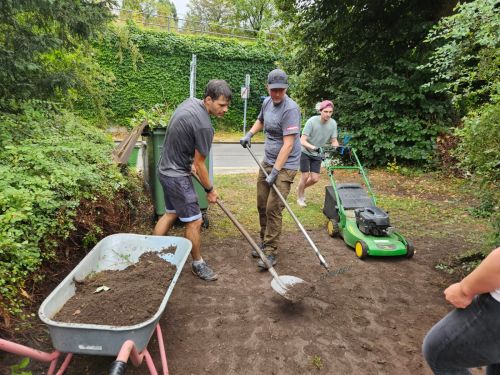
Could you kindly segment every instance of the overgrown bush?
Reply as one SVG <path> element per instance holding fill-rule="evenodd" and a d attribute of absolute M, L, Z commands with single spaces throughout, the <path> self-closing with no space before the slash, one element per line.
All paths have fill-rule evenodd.
<path fill-rule="evenodd" d="M 481 204 L 472 211 L 475 215 L 483 217 L 490 217 L 495 234 L 491 241 L 491 247 L 500 246 L 500 128 L 500 103 L 496 97 L 493 103 L 484 105 L 476 112 L 470 113 L 464 120 L 464 125 L 456 131 L 461 141 L 455 153 L 461 161 L 461 165 L 472 175 L 472 179 L 476 182 L 476 194 Z"/>
<path fill-rule="evenodd" d="M 333 99 L 335 106 L 334 118 L 338 121 L 339 127 L 353 136 L 351 143 L 356 146 L 365 164 L 385 165 L 389 162 L 425 168 L 434 166 L 437 136 L 450 126 L 453 116 L 448 98 L 444 94 L 436 93 L 433 87 L 421 87 L 429 80 L 430 72 L 418 69 L 419 65 L 425 62 L 431 47 L 422 43 L 428 31 L 441 15 L 449 11 L 443 2 L 426 2 L 425 6 L 418 2 L 410 1 L 353 1 L 327 0 L 305 1 L 275 0 L 286 25 L 285 46 L 291 57 L 284 65 L 298 86 L 297 98 L 303 108 L 312 108 L 316 102 L 326 99 Z"/>
<path fill-rule="evenodd" d="M 73 220 L 81 199 L 91 200 L 101 196 L 111 198 L 124 184 L 124 180 L 118 169 L 112 164 L 110 156 L 113 144 L 109 136 L 78 117 L 49 103 L 31 102 L 23 105 L 17 114 L 0 114 L 0 314 L 17 314 L 21 313 L 23 288 L 28 276 L 38 268 L 42 261 L 52 258 L 57 241 L 65 238 L 74 229 Z"/>
<path fill-rule="evenodd" d="M 470 175 L 472 180 L 476 183 L 476 194 L 481 204 L 472 211 L 475 215 L 490 216 L 496 237 L 491 240 L 491 247 L 500 245 L 500 102 L 500 77 L 498 73 L 500 68 L 500 9 L 496 0 L 476 0 L 457 5 L 454 15 L 442 19 L 429 33 L 427 40 L 437 45 L 426 67 L 432 70 L 434 74 L 428 86 L 433 86 L 437 90 L 450 96 L 455 106 L 463 118 L 462 124 L 455 131 L 459 141 L 455 154 L 461 165 Z"/>

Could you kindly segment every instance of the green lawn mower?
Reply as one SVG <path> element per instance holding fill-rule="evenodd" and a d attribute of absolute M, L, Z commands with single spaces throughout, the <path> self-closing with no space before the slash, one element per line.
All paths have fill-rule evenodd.
<path fill-rule="evenodd" d="M 407 240 L 391 227 L 388 214 L 377 206 L 375 197 L 364 169 L 359 160 L 354 149 L 346 146 L 341 146 L 336 148 L 330 147 L 323 149 L 324 157 L 324 165 L 328 172 L 331 185 L 326 187 L 323 212 L 328 219 L 327 230 L 330 236 L 335 237 L 341 236 L 346 244 L 354 249 L 357 257 L 362 260 L 368 256 L 404 256 L 410 259 L 414 254 L 414 247 L 411 241 Z M 334 175 L 334 170 L 350 170 L 358 172 L 362 177 L 367 191 L 358 183 L 353 182 L 343 183 L 336 183 Z"/>

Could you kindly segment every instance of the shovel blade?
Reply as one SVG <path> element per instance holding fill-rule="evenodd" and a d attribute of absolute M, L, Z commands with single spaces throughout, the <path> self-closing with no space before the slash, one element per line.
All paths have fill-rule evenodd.
<path fill-rule="evenodd" d="M 306 282 L 298 277 L 286 275 L 280 275 L 279 279 L 282 285 L 274 278 L 271 282 L 271 287 L 279 294 L 285 297 L 286 297 L 287 289 L 293 286 L 294 284 Z M 282 287 L 284 286 L 285 288 Z"/>

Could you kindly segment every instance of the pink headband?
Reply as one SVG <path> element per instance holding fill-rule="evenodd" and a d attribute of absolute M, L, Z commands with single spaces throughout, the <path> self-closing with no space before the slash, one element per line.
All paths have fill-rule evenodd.
<path fill-rule="evenodd" d="M 321 111 L 328 107 L 331 107 L 333 109 L 334 107 L 332 102 L 328 100 L 325 100 L 321 102 L 319 106 L 319 111 Z"/>

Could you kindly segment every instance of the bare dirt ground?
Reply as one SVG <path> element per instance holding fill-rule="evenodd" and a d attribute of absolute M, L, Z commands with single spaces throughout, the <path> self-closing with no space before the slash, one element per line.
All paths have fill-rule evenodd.
<path fill-rule="evenodd" d="M 250 256 L 251 247 L 240 234 L 222 239 L 209 230 L 202 233 L 203 256 L 220 276 L 217 281 L 209 283 L 200 280 L 191 274 L 188 260 L 160 321 L 165 342 L 170 375 L 235 374 L 293 375 L 298 374 L 394 374 L 431 375 L 421 354 L 422 340 L 429 328 L 452 309 L 443 298 L 443 290 L 458 278 L 435 269 L 435 264 L 448 257 L 450 253 L 458 254 L 475 247 L 459 234 L 466 229 L 460 218 L 442 217 L 441 224 L 423 215 L 405 219 L 404 225 L 414 233 L 423 233 L 432 229 L 433 237 L 413 235 L 407 237 L 415 243 L 416 254 L 412 259 L 398 258 L 369 258 L 361 262 L 342 240 L 329 237 L 325 229 L 305 228 L 333 270 L 343 270 L 337 276 L 328 276 L 300 231 L 288 229 L 283 233 L 276 271 L 281 275 L 293 275 L 315 284 L 315 291 L 299 303 L 291 304 L 276 293 L 270 286 L 272 275 L 257 268 L 257 260 Z M 437 204 L 462 205 L 461 200 L 444 192 L 442 186 L 414 179 L 396 179 L 385 173 L 373 172 L 372 180 L 386 196 L 416 197 L 428 200 L 430 209 Z M 19 332 L 10 339 L 49 352 L 52 348 L 46 327 L 33 317 L 30 329 Z M 67 374 L 106 374 L 114 358 L 76 355 Z M 152 337 L 149 347 L 156 365 L 160 364 L 156 338 Z M 127 374 L 149 374 L 144 362 L 138 369 L 129 364 Z M 47 366 L 35 362 L 30 367 L 33 374 L 46 374 Z M 2 356 L 0 351 L 0 363 L 19 363 L 19 357 Z M 183 235 L 180 228 L 171 235 Z M 482 374 L 483 370 L 475 369 L 473 374 Z M 242 198 L 228 195 L 226 200 Z M 315 204 L 320 205 L 323 198 L 319 197 Z M 453 225 L 456 232 L 447 232 Z M 401 214 L 396 222 L 404 218 Z"/>
<path fill-rule="evenodd" d="M 427 330 L 450 309 L 442 299 L 442 291 L 451 280 L 433 268 L 436 260 L 443 256 L 450 246 L 460 248 L 464 243 L 427 241 L 422 238 L 414 238 L 417 253 L 413 259 L 375 258 L 359 261 L 341 239 L 333 239 L 324 231 L 310 231 L 311 236 L 333 270 L 342 268 L 345 272 L 333 277 L 324 277 L 325 271 L 300 232 L 288 232 L 283 235 L 284 242 L 276 269 L 280 275 L 293 275 L 316 284 L 315 292 L 298 304 L 291 304 L 274 292 L 270 285 L 271 277 L 268 272 L 259 271 L 243 238 L 216 240 L 204 235 L 204 255 L 219 275 L 219 279 L 211 283 L 202 282 L 191 274 L 188 262 L 167 306 L 161 322 L 165 340 L 169 370 L 172 375 L 215 374 L 430 374 L 421 355 L 421 342 Z M 95 357 L 76 356 L 67 374 L 106 374 L 112 359 Z M 129 367 L 127 374 L 148 374 L 144 363 L 140 368 Z M 149 346 L 156 363 L 160 363 L 155 338 Z M 45 373 L 38 367 L 36 374 Z"/>

